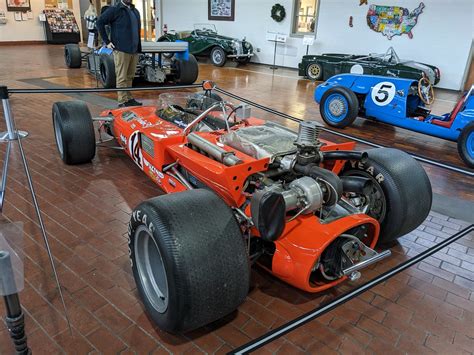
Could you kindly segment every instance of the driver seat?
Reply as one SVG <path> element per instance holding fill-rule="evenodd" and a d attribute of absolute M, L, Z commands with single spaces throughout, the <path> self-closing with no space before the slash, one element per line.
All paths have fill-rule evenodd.
<path fill-rule="evenodd" d="M 181 32 L 177 32 L 177 37 L 180 39 L 184 39 L 191 36 L 191 31 L 179 31 Z"/>
<path fill-rule="evenodd" d="M 449 116 L 449 119 L 445 121 L 438 119 L 433 119 L 431 123 L 446 128 L 450 128 L 453 122 L 457 115 L 460 111 L 464 103 L 464 99 L 466 95 L 465 93 L 459 100 L 458 102 Z"/>

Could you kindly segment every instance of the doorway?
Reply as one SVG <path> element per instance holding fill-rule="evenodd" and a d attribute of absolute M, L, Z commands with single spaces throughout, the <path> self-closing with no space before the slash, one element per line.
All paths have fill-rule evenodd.
<path fill-rule="evenodd" d="M 155 0 L 142 0 L 141 3 L 137 2 L 136 5 L 137 10 L 140 12 L 141 20 L 141 36 L 142 40 L 147 41 L 155 41 L 156 37 L 156 14 L 157 12 L 155 8 Z"/>

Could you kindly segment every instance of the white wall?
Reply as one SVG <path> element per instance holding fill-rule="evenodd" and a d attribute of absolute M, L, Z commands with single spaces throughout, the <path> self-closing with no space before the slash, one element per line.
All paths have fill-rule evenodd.
<path fill-rule="evenodd" d="M 44 8 L 44 0 L 31 0 L 31 9 L 33 13 L 34 19 L 26 21 L 15 21 L 14 16 L 14 12 L 6 12 L 8 23 L 0 26 L 0 42 L 7 41 L 40 41 L 45 40 L 44 31 L 42 23 L 38 20 L 38 16 Z M 0 1 L 0 9 L 7 11 L 6 5 L 6 1 Z"/>
<path fill-rule="evenodd" d="M 45 9 L 44 0 L 30 0 L 31 8 L 34 18 L 27 21 L 15 21 L 14 16 L 14 12 L 6 12 L 8 21 L 7 24 L 1 25 L 0 23 L 0 42 L 17 41 L 44 41 L 46 40 L 43 23 L 40 22 L 38 18 L 39 14 Z M 79 0 L 73 0 L 73 11 L 77 20 L 80 24 Z M 6 0 L 0 0 L 0 9 L 7 11 L 6 10 Z"/>
<path fill-rule="evenodd" d="M 418 23 L 413 30 L 413 39 L 409 39 L 407 35 L 397 36 L 390 40 L 369 28 L 366 22 L 367 5 L 359 6 L 359 0 L 321 0 L 320 9 L 317 27 L 317 38 L 309 53 L 339 52 L 354 54 L 362 54 L 386 51 L 389 46 L 393 46 L 402 59 L 411 59 L 440 67 L 442 79 L 438 86 L 456 90 L 460 89 L 468 61 L 471 43 L 474 36 L 474 0 L 423 0 L 426 6 L 418 19 Z M 273 44 L 265 40 L 266 31 L 276 31 L 289 34 L 291 30 L 291 21 L 293 14 L 293 0 L 236 0 L 235 22 L 219 21 L 208 21 L 207 6 L 208 0 L 163 0 L 163 24 L 168 24 L 168 29 L 181 30 L 190 29 L 195 22 L 215 23 L 220 33 L 239 38 L 245 37 L 257 48 L 261 48 L 261 52 L 256 54 L 253 61 L 268 64 L 273 61 Z M 306 52 L 306 47 L 302 45 L 302 38 L 288 38 L 286 45 L 281 45 L 277 52 L 277 64 L 296 68 L 302 57 Z M 271 7 L 277 2 L 281 3 L 286 8 L 287 16 L 280 24 L 273 21 L 270 16 Z M 418 6 L 421 0 L 409 0 L 387 1 L 380 0 L 375 3 L 407 7 L 411 11 Z M 354 18 L 352 28 L 348 25 L 350 15 Z"/>

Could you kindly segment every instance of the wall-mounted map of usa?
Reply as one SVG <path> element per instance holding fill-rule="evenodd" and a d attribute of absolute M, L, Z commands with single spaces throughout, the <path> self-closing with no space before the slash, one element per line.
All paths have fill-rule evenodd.
<path fill-rule="evenodd" d="M 418 17 L 422 12 L 425 6 L 422 1 L 419 6 L 410 13 L 407 8 L 395 6 L 390 6 L 370 5 L 367 15 L 368 26 L 373 30 L 381 33 L 391 40 L 393 36 L 407 34 L 410 39 L 413 37 L 412 30 L 417 23 Z"/>

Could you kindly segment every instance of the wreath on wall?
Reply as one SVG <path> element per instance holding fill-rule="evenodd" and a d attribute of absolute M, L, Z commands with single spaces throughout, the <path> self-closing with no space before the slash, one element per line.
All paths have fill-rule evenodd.
<path fill-rule="evenodd" d="M 279 22 L 283 21 L 286 16 L 286 12 L 284 6 L 281 6 L 283 5 L 276 3 L 278 4 L 273 5 L 271 12 L 271 16 L 274 21 Z"/>

